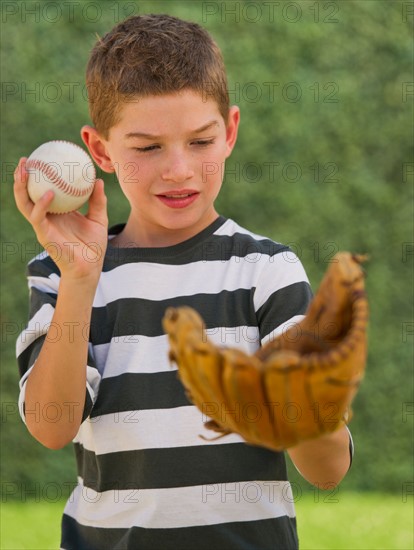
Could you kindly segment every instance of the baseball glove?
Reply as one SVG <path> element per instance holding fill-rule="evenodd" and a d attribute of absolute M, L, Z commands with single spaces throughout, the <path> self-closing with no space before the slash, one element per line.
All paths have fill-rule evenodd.
<path fill-rule="evenodd" d="M 163 325 L 169 339 L 171 360 L 178 365 L 178 373 L 190 399 L 209 420 L 204 425 L 223 435 L 233 432 L 240 434 L 246 442 L 279 451 L 335 430 L 349 422 L 351 416 L 350 407 L 364 373 L 366 363 L 368 306 L 364 286 L 364 274 L 360 264 L 366 258 L 341 251 L 334 257 L 304 318 L 250 356 L 239 349 L 217 347 L 206 336 L 202 318 L 190 307 L 168 308 L 163 319 Z"/>

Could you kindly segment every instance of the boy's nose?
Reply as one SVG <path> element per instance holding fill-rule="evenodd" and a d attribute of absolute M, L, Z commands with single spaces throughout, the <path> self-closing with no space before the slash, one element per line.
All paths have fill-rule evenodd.
<path fill-rule="evenodd" d="M 164 165 L 161 176 L 164 181 L 169 181 L 173 182 L 180 183 L 192 178 L 194 175 L 194 171 L 189 160 L 185 158 L 185 155 L 181 154 L 176 154 L 170 157 L 165 165 Z"/>

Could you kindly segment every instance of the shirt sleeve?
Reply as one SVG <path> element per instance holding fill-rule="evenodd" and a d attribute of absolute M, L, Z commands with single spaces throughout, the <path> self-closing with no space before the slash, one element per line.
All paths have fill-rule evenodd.
<path fill-rule="evenodd" d="M 60 277 L 59 270 L 49 256 L 44 253 L 38 256 L 27 265 L 27 279 L 29 290 L 29 319 L 23 331 L 19 334 L 16 344 L 16 354 L 20 377 L 19 386 L 20 390 L 19 397 L 19 411 L 22 419 L 26 424 L 25 396 L 27 380 L 46 339 L 53 342 L 60 338 L 61 327 L 53 323 L 53 318 L 58 292 Z M 87 365 L 87 379 L 83 417 L 83 422 L 89 415 L 97 396 L 101 377 L 95 363 L 92 345 L 89 343 Z"/>
<path fill-rule="evenodd" d="M 269 258 L 261 271 L 259 281 L 254 294 L 254 305 L 258 321 L 261 344 L 263 345 L 301 321 L 305 315 L 312 298 L 312 293 L 308 278 L 300 260 L 290 249 L 285 249 Z"/>

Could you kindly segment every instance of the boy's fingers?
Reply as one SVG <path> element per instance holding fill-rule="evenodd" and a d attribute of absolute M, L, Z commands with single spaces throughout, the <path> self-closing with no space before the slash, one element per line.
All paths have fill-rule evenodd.
<path fill-rule="evenodd" d="M 54 192 L 51 190 L 47 190 L 44 194 L 35 204 L 32 203 L 33 205 L 28 219 L 34 228 L 40 228 L 43 222 L 45 221 L 48 214 L 48 209 L 54 197 Z"/>
<path fill-rule="evenodd" d="M 102 179 L 97 179 L 92 193 L 89 199 L 88 207 L 87 218 L 104 224 L 107 223 L 107 209 L 106 211 L 107 199 L 104 190 L 104 183 Z"/>
<path fill-rule="evenodd" d="M 27 174 L 26 165 L 27 158 L 22 156 L 19 161 L 14 173 L 15 178 L 15 182 L 16 180 L 20 182 L 25 181 L 26 181 L 28 173 Z"/>
<path fill-rule="evenodd" d="M 26 158 L 24 157 L 20 159 L 20 160 L 14 174 L 14 192 L 16 204 L 19 210 L 23 215 L 34 227 L 40 224 L 45 218 L 47 214 L 47 210 L 52 200 L 54 195 L 53 191 L 48 191 L 34 204 L 28 193 L 27 188 L 28 173 L 26 169 Z"/>
<path fill-rule="evenodd" d="M 30 198 L 27 189 L 28 172 L 26 168 L 27 157 L 22 157 L 17 166 L 14 173 L 14 192 L 16 204 L 19 210 L 34 228 L 39 226 L 45 220 L 48 213 L 47 211 L 53 199 L 54 195 L 52 190 L 47 191 L 35 204 Z"/>
<path fill-rule="evenodd" d="M 19 162 L 15 170 L 14 175 L 14 193 L 16 204 L 19 210 L 26 218 L 30 216 L 33 207 L 33 203 L 30 198 L 27 192 L 27 183 L 28 173 L 26 169 L 26 158 L 22 157 Z"/>

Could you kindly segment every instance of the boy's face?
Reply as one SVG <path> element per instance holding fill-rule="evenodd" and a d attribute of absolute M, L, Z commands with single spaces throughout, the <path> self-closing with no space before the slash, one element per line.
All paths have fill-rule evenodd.
<path fill-rule="evenodd" d="M 115 170 L 121 187 L 131 206 L 131 214 L 119 244 L 134 242 L 140 246 L 168 246 L 190 238 L 209 225 L 217 216 L 214 203 L 222 184 L 225 159 L 230 155 L 236 140 L 240 112 L 236 106 L 231 108 L 227 127 L 214 100 L 204 98 L 196 92 L 188 90 L 176 94 L 143 98 L 125 103 L 122 107 L 117 124 L 112 127 L 107 140 L 102 139 L 96 131 L 86 126 L 82 131 L 83 137 L 97 163 L 106 171 Z"/>

